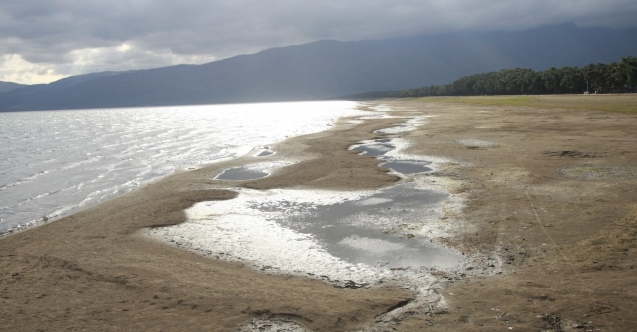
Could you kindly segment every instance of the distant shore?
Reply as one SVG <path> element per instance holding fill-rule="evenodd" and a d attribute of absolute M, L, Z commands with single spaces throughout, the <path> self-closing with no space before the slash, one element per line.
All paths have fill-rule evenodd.
<path fill-rule="evenodd" d="M 176 174 L 58 221 L 0 239 L 0 301 L 0 322 L 6 330 L 110 330 L 115 329 L 163 331 L 203 330 L 230 331 L 260 318 L 295 322 L 310 330 L 339 331 L 392 327 L 400 331 L 433 330 L 557 329 L 566 326 L 628 330 L 637 323 L 631 313 L 637 311 L 633 269 L 637 254 L 634 235 L 637 229 L 637 152 L 637 115 L 568 108 L 582 96 L 547 97 L 556 107 L 547 108 L 501 104 L 486 105 L 413 99 L 378 101 L 392 109 L 392 115 L 431 115 L 426 124 L 402 136 L 413 142 L 408 152 L 453 160 L 427 177 L 432 184 L 441 183 L 466 203 L 461 211 L 448 210 L 438 226 L 446 230 L 433 238 L 468 255 L 485 257 L 485 266 L 469 266 L 464 273 L 446 275 L 433 291 L 440 295 L 446 307 L 424 307 L 402 312 L 391 322 L 380 321 L 385 313 L 409 304 L 417 295 L 393 285 L 354 289 L 338 288 L 316 279 L 256 272 L 241 265 L 207 258 L 138 236 L 139 229 L 178 224 L 185 220 L 184 210 L 196 202 L 234 199 L 233 185 L 251 189 L 304 188 L 345 190 L 382 188 L 394 184 L 399 178 L 378 167 L 378 160 L 358 155 L 347 147 L 360 141 L 383 137 L 373 130 L 391 127 L 402 120 L 387 118 L 369 119 L 353 125 L 343 118 L 332 130 L 290 139 L 272 146 L 278 157 L 296 162 L 265 178 L 241 183 L 213 180 L 222 170 L 251 162 L 255 156 L 247 156 Z"/>

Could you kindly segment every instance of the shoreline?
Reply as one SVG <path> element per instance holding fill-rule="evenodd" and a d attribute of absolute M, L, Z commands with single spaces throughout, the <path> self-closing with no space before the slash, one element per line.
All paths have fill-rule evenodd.
<path fill-rule="evenodd" d="M 354 108 L 355 102 L 340 101 L 324 102 L 285 103 L 246 105 L 213 105 L 183 108 L 173 107 L 163 110 L 143 108 L 139 111 L 116 109 L 85 111 L 69 120 L 70 131 L 66 131 L 60 120 L 71 115 L 68 111 L 47 113 L 45 119 L 33 119 L 27 114 L 17 114 L 8 121 L 8 144 L 6 156 L 21 155 L 14 164 L 7 165 L 5 181 L 0 186 L 0 193 L 4 202 L 0 216 L 0 233 L 45 223 L 66 216 L 167 176 L 184 166 L 202 165 L 229 160 L 248 153 L 257 146 L 329 129 L 336 118 L 362 114 Z M 119 127 L 118 134 L 114 134 L 104 127 L 95 128 L 94 139 L 88 142 L 76 139 L 83 134 L 82 121 L 93 123 L 113 122 Z M 20 123 L 31 123 L 42 130 L 37 135 L 42 143 L 31 142 L 36 136 L 30 137 L 24 151 L 20 151 L 19 131 L 30 131 L 29 126 L 21 127 Z M 158 134 L 153 140 L 144 135 Z M 52 145 L 60 145 L 57 149 L 51 150 Z M 34 158 L 25 158 L 32 153 Z M 55 136 L 60 132 L 67 135 Z M 50 127 L 46 122 L 54 122 Z"/>
<path fill-rule="evenodd" d="M 0 239 L 0 263 L 5 274 L 0 281 L 2 325 L 15 330 L 84 328 L 104 330 L 117 326 L 138 330 L 233 330 L 252 327 L 272 321 L 295 322 L 310 330 L 430 330 L 563 329 L 627 330 L 637 322 L 629 313 L 637 310 L 633 266 L 637 253 L 634 239 L 624 237 L 637 229 L 636 187 L 637 155 L 633 148 L 637 142 L 637 117 L 632 115 L 508 106 L 482 106 L 415 100 L 378 101 L 394 110 L 389 113 L 430 116 L 426 125 L 402 135 L 413 143 L 405 152 L 454 160 L 418 180 L 428 185 L 446 187 L 462 205 L 447 206 L 444 217 L 423 231 L 444 230 L 434 235 L 443 243 L 479 260 L 456 273 L 431 270 L 430 299 L 392 285 L 360 289 L 337 288 L 318 280 L 295 276 L 258 273 L 240 264 L 210 259 L 136 236 L 138 229 L 178 224 L 187 218 L 183 210 L 197 202 L 233 199 L 237 193 L 225 189 L 234 186 L 255 190 L 289 188 L 352 190 L 375 190 L 399 182 L 398 176 L 378 167 L 378 159 L 365 158 L 348 149 L 351 145 L 380 136 L 373 131 L 398 125 L 404 121 L 394 118 L 366 120 L 362 123 L 344 125 L 344 121 L 327 131 L 294 138 L 277 144 L 275 157 L 295 162 L 266 178 L 240 183 L 211 180 L 224 169 L 243 165 L 253 157 L 247 156 L 189 171 L 179 172 L 150 185 L 51 223 Z M 439 301 L 440 306 L 431 307 L 429 301 Z"/>
<path fill-rule="evenodd" d="M 388 309 L 412 298 L 408 292 L 388 286 L 367 290 L 339 289 L 321 281 L 285 275 L 268 275 L 250 270 L 241 264 L 213 260 L 134 236 L 139 229 L 177 224 L 185 220 L 184 209 L 197 202 L 231 199 L 237 194 L 222 188 L 234 183 L 212 179 L 223 169 L 243 165 L 249 157 L 246 156 L 185 172 L 178 172 L 161 180 L 59 220 L 2 238 L 0 244 L 3 254 L 0 264 L 7 273 L 3 279 L 3 324 L 8 328 L 22 330 L 39 326 L 48 329 L 63 329 L 70 326 L 93 328 L 98 321 L 113 326 L 129 326 L 142 330 L 168 329 L 175 324 L 175 330 L 191 329 L 233 330 L 254 318 L 266 314 L 272 317 L 292 318 L 311 329 L 338 329 L 347 330 L 367 324 L 376 316 Z M 282 187 L 300 184 L 307 187 L 360 188 L 377 188 L 398 179 L 377 168 L 375 162 L 347 150 L 349 143 L 335 137 L 334 132 L 345 133 L 345 129 L 335 128 L 327 131 L 286 140 L 287 152 L 279 149 L 276 156 L 288 155 L 303 160 L 294 165 L 311 163 L 313 167 L 298 166 L 260 180 L 244 182 L 243 187 Z M 343 181 L 333 166 L 334 159 L 345 163 L 353 160 L 358 171 Z M 362 127 L 351 140 L 356 141 L 369 137 L 367 127 L 384 127 L 393 120 L 380 120 Z"/>

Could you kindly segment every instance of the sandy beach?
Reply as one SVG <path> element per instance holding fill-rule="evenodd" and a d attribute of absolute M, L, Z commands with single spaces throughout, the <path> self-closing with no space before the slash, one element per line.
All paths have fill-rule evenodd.
<path fill-rule="evenodd" d="M 132 331 L 234 331 L 257 326 L 259 319 L 292 323 L 312 331 L 392 330 L 471 331 L 515 330 L 526 331 L 627 331 L 637 324 L 637 277 L 634 267 L 637 256 L 637 114 L 620 112 L 623 105 L 637 105 L 636 96 L 541 96 L 535 105 L 517 105 L 508 98 L 381 100 L 366 104 L 387 106 L 394 118 L 342 119 L 329 131 L 290 139 L 271 146 L 277 158 L 291 162 L 263 179 L 242 182 L 214 180 L 223 170 L 259 161 L 253 154 L 188 171 L 182 171 L 134 191 L 62 219 L 0 239 L 0 331 Z M 450 209 L 429 228 L 445 230 L 432 234 L 432 240 L 464 254 L 469 262 L 461 270 L 435 271 L 437 302 L 403 309 L 418 296 L 397 282 L 358 288 L 339 287 L 314 278 L 258 272 L 240 263 L 207 258 L 140 235 L 143 230 L 179 224 L 186 220 L 185 209 L 198 202 L 231 200 L 237 196 L 236 187 L 259 190 L 294 188 L 341 190 L 378 190 L 404 180 L 378 165 L 379 161 L 347 148 L 362 141 L 397 135 L 373 132 L 398 125 L 415 116 L 430 116 L 424 124 L 398 135 L 411 142 L 408 153 L 445 159 L 422 179 L 431 186 L 442 187 L 464 205 L 459 209 Z"/>

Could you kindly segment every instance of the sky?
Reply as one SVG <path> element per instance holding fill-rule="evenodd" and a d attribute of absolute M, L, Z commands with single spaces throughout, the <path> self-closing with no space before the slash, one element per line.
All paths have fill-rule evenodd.
<path fill-rule="evenodd" d="M 179 64 L 201 64 L 241 54 L 251 54 L 268 48 L 300 44 L 325 39 L 344 41 L 411 36 L 463 30 L 491 31 L 495 30 L 508 31 L 522 30 L 549 24 L 572 22 L 581 27 L 600 26 L 614 28 L 637 27 L 637 1 L 631 0 L 376 0 L 180 0 L 0 0 L 0 80 L 25 84 L 48 83 L 68 76 L 105 71 L 121 71 L 154 68 Z"/>

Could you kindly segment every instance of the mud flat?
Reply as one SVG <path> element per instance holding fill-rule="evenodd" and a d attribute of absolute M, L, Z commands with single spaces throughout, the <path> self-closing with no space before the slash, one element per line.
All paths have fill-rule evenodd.
<path fill-rule="evenodd" d="M 143 188 L 55 222 L 0 239 L 0 322 L 6 330 L 133 330 L 304 331 L 398 330 L 467 331 L 516 330 L 541 331 L 631 330 L 637 323 L 637 280 L 634 267 L 637 251 L 637 171 L 637 116 L 558 106 L 582 104 L 580 98 L 596 98 L 593 105 L 613 104 L 616 96 L 572 96 L 555 98 L 539 107 L 508 105 L 500 99 L 492 104 L 473 105 L 469 99 L 440 100 L 436 99 L 383 101 L 366 105 L 375 114 L 362 118 L 343 119 L 328 131 L 285 141 L 263 149 L 277 153 L 259 156 L 263 150 L 232 160 L 178 173 Z M 243 167 L 269 174 L 257 180 L 214 179 L 226 170 Z M 411 174 L 382 166 L 397 161 L 425 170 Z M 283 256 L 304 253 L 305 266 Z M 218 241 L 198 242 L 203 232 Z M 431 256 L 403 255 L 412 251 L 430 252 Z"/>
<path fill-rule="evenodd" d="M 453 179 L 458 186 L 450 191 L 465 198 L 465 206 L 459 214 L 444 221 L 450 225 L 464 225 L 439 239 L 468 254 L 480 253 L 488 258 L 491 274 L 454 278 L 441 285 L 440 294 L 446 299 L 447 311 L 434 315 L 416 314 L 406 318 L 396 327 L 400 331 L 426 330 L 431 331 L 632 331 L 637 324 L 637 201 L 637 115 L 624 105 L 637 105 L 637 95 L 610 96 L 536 96 L 524 107 L 513 97 L 458 98 L 386 101 L 385 105 L 395 110 L 426 110 L 435 115 L 421 130 L 407 132 L 404 137 L 419 143 L 406 150 L 416 154 L 446 157 L 459 163 L 435 170 L 431 175 L 434 182 L 440 178 Z"/>

